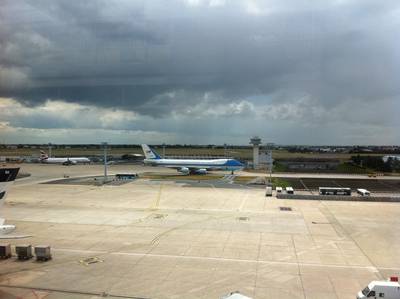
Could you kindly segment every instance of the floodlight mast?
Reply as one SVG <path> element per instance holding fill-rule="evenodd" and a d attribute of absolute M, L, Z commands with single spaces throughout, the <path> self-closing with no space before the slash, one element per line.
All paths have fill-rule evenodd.
<path fill-rule="evenodd" d="M 163 148 L 163 157 L 165 160 L 165 152 L 166 144 L 164 143 L 162 144 Z"/>
<path fill-rule="evenodd" d="M 51 158 L 52 156 L 52 143 L 48 143 L 48 157 Z"/>
<path fill-rule="evenodd" d="M 104 156 L 103 155 L 104 169 L 104 183 L 107 182 L 107 147 L 108 143 L 107 142 L 103 142 L 101 143 L 103 147 L 103 154 Z"/>
<path fill-rule="evenodd" d="M 269 178 L 271 184 L 272 182 L 272 171 L 273 165 L 272 150 L 274 147 L 274 143 L 267 143 L 268 156 L 269 168 Z"/>

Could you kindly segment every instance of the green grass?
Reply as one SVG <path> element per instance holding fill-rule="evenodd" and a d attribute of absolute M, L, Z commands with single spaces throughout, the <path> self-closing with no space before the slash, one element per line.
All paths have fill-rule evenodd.
<path fill-rule="evenodd" d="M 367 173 L 367 170 L 364 168 L 362 168 L 350 163 L 340 163 L 336 171 L 338 173 L 342 173 L 359 174 L 363 174 Z"/>
<path fill-rule="evenodd" d="M 288 182 L 285 180 L 281 178 L 272 178 L 272 183 L 274 187 L 279 186 L 284 188 L 290 186 L 289 182 Z"/>
<path fill-rule="evenodd" d="M 256 176 L 239 176 L 234 178 L 235 183 L 239 183 L 244 184 L 248 183 L 254 179 L 258 177 Z M 272 177 L 272 183 L 275 187 L 277 186 L 286 187 L 290 186 L 289 182 L 281 178 Z M 270 177 L 266 177 L 267 182 L 268 181 Z"/>
<path fill-rule="evenodd" d="M 286 172 L 288 171 L 287 166 L 284 165 L 280 163 L 275 161 L 274 165 L 273 166 L 273 171 L 276 172 Z"/>
<path fill-rule="evenodd" d="M 236 176 L 234 179 L 235 182 L 244 184 L 249 182 L 254 179 L 258 177 L 256 176 Z"/>

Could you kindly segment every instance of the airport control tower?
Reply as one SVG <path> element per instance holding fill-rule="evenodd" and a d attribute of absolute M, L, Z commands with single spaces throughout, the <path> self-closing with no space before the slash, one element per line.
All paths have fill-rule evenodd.
<path fill-rule="evenodd" d="M 254 145 L 253 146 L 253 167 L 254 169 L 258 168 L 259 164 L 259 147 L 261 143 L 261 139 L 257 136 L 255 136 L 250 139 L 250 144 Z"/>

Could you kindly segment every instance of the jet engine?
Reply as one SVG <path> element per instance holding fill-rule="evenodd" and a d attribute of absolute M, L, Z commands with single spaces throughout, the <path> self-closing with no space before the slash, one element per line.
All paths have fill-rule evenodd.
<path fill-rule="evenodd" d="M 77 164 L 77 161 L 71 160 L 68 159 L 68 160 L 62 163 L 62 165 L 66 166 L 75 165 Z"/>
<path fill-rule="evenodd" d="M 196 170 L 196 173 L 199 174 L 205 174 L 203 175 L 207 174 L 207 169 L 200 169 Z"/>
<path fill-rule="evenodd" d="M 190 169 L 186 167 L 182 167 L 178 169 L 178 172 L 180 172 L 184 174 L 189 174 L 190 173 Z"/>

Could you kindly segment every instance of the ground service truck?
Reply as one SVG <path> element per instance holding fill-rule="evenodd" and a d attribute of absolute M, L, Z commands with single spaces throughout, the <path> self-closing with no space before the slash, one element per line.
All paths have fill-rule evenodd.
<path fill-rule="evenodd" d="M 361 291 L 357 294 L 357 299 L 364 299 L 368 298 L 375 299 L 379 298 L 392 299 L 400 299 L 400 285 L 398 281 L 398 277 L 392 277 L 387 281 L 373 281 L 366 287 Z"/>

